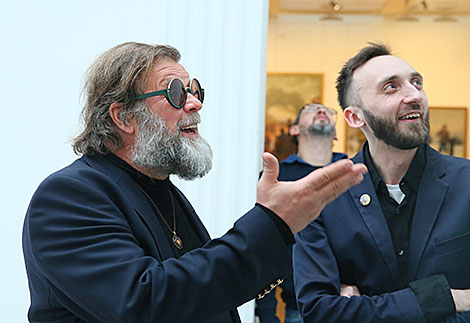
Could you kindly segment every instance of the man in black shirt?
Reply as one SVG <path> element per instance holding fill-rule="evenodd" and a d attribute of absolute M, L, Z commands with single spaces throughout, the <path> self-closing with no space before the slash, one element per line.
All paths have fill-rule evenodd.
<path fill-rule="evenodd" d="M 423 88 L 423 77 L 405 61 L 392 55 L 386 46 L 372 43 L 348 61 L 341 71 L 337 81 L 338 98 L 349 126 L 362 129 L 367 139 L 361 151 L 352 159 L 356 162 L 365 162 L 369 172 L 362 184 L 350 189 L 326 207 L 319 218 L 298 234 L 294 248 L 294 278 L 298 303 L 305 322 L 421 322 L 425 321 L 470 322 L 470 189 L 470 161 L 440 154 L 427 145 L 429 134 L 429 119 L 428 100 Z"/>
<path fill-rule="evenodd" d="M 175 174 L 186 180 L 204 176 L 211 168 L 212 152 L 206 141 L 199 136 L 198 127 L 205 92 L 198 81 L 190 78 L 184 67 L 178 63 L 180 52 L 169 46 L 123 43 L 105 52 L 91 66 L 85 83 L 84 130 L 73 142 L 74 152 L 84 155 L 72 164 L 45 179 L 34 194 L 26 215 L 23 234 L 23 248 L 31 296 L 31 304 L 28 315 L 30 322 L 203 322 L 220 323 L 241 321 L 235 308 L 258 295 L 265 295 L 291 273 L 289 249 L 293 242 L 293 235 L 315 218 L 326 204 L 349 187 L 361 181 L 364 165 L 354 166 L 348 161 L 335 164 L 294 183 L 277 182 L 278 163 L 272 155 L 264 154 L 264 174 L 258 183 L 257 204 L 235 223 L 234 227 L 221 238 L 212 240 L 187 199 L 170 181 L 169 174 Z"/>

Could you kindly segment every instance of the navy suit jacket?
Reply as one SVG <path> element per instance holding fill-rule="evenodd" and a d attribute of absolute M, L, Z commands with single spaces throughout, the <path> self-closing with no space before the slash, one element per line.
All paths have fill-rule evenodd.
<path fill-rule="evenodd" d="M 389 230 L 371 180 L 367 173 L 362 183 L 350 189 L 326 207 L 319 218 L 297 235 L 294 247 L 294 279 L 299 308 L 306 322 L 425 322 L 424 317 L 416 298 L 410 288 L 400 289 L 398 264 Z M 451 288 L 470 289 L 470 161 L 463 159 L 442 155 L 428 146 L 426 155 L 427 161 L 418 192 L 410 236 L 407 283 L 436 274 L 445 274 Z M 339 296 L 341 283 L 357 286 L 362 296 L 349 298 Z M 447 321 L 470 322 L 470 312 L 448 316 Z M 360 197 L 367 193 L 371 199 L 370 204 L 363 206 L 360 202 Z M 363 150 L 353 158 L 354 162 L 364 162 Z"/>
<path fill-rule="evenodd" d="M 166 237 L 166 230 L 156 216 L 149 201 L 129 175 L 102 155 L 79 158 L 71 165 L 51 175 L 40 184 L 32 199 L 26 215 L 23 234 L 23 248 L 31 296 L 31 304 L 28 317 L 33 322 L 203 322 L 218 313 L 230 311 L 234 322 L 239 322 L 236 307 L 253 298 L 271 282 L 290 274 L 289 249 L 276 226 L 261 207 L 256 206 L 237 221 L 232 229 L 221 238 L 212 240 L 186 198 L 176 187 L 172 186 L 173 192 L 190 216 L 190 220 L 205 244 L 202 248 L 192 250 L 176 260 Z"/>

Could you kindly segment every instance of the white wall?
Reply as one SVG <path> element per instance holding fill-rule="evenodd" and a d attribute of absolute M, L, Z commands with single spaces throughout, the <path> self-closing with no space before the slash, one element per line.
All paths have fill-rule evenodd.
<path fill-rule="evenodd" d="M 205 87 L 207 96 L 202 112 L 203 122 L 200 130 L 214 147 L 214 169 L 205 179 L 190 183 L 177 183 L 191 200 L 214 237 L 225 232 L 237 218 L 254 204 L 256 185 L 260 162 L 264 116 L 265 67 L 268 1 L 234 0 L 167 1 L 163 0 L 65 1 L 55 0 L 43 1 L 18 1 L 4 1 L 0 4 L 2 48 L 0 52 L 1 136 L 4 147 L 1 154 L 0 206 L 4 228 L 0 239 L 2 256 L 0 309 L 1 322 L 25 322 L 29 299 L 21 248 L 22 221 L 30 198 L 40 181 L 49 174 L 73 161 L 75 157 L 67 141 L 76 134 L 80 109 L 79 94 L 82 75 L 86 68 L 99 53 L 125 40 L 171 44 L 181 51 L 183 64 L 193 76 L 197 76 Z M 243 322 L 253 322 L 253 305 L 249 304 L 242 309 Z"/>
<path fill-rule="evenodd" d="M 470 17 L 459 17 L 456 23 L 434 22 L 432 16 L 420 17 L 420 22 L 401 22 L 377 16 L 345 16 L 344 21 L 320 21 L 317 15 L 285 15 L 270 19 L 268 35 L 267 72 L 283 72 L 324 73 L 324 104 L 340 109 L 336 99 L 335 82 L 339 71 L 346 60 L 354 55 L 370 41 L 382 41 L 388 43 L 396 54 L 406 60 L 424 76 L 424 86 L 429 99 L 429 105 L 436 107 L 470 107 Z M 334 150 L 343 151 L 345 122 L 338 122 L 337 127 L 339 139 Z M 470 130 L 467 134 L 467 155 L 470 154 Z"/>

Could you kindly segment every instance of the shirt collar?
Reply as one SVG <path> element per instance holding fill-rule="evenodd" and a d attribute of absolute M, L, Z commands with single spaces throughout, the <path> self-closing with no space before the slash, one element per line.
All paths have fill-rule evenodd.
<path fill-rule="evenodd" d="M 170 183 L 169 177 L 163 180 L 158 180 L 150 177 L 140 172 L 134 168 L 125 161 L 114 154 L 112 152 L 106 156 L 109 156 L 109 160 L 114 164 L 124 170 L 137 182 L 146 186 L 153 187 L 153 186 L 158 187 L 162 187 L 168 190 Z"/>
<path fill-rule="evenodd" d="M 293 153 L 295 154 L 292 154 L 282 161 L 282 163 L 291 164 L 296 163 L 296 162 L 311 166 L 313 166 L 312 165 L 305 161 L 300 157 L 299 157 L 297 153 Z M 341 159 L 346 159 L 348 158 L 346 154 L 333 152 L 332 160 L 331 163 L 333 163 Z"/>
<path fill-rule="evenodd" d="M 420 181 L 426 165 L 426 145 L 420 145 L 417 150 L 415 155 L 410 165 L 410 166 L 401 182 L 405 181 L 410 185 L 412 189 L 416 192 L 418 191 Z M 374 185 L 374 189 L 377 190 L 381 182 L 384 182 L 377 170 L 370 154 L 368 143 L 366 142 L 364 149 L 364 160 L 365 164 L 368 168 L 371 179 Z"/>
<path fill-rule="evenodd" d="M 283 163 L 292 164 L 296 162 L 302 163 L 305 164 L 309 164 L 303 160 L 303 159 L 299 157 L 297 153 L 295 153 L 290 155 L 287 158 L 282 161 Z"/>

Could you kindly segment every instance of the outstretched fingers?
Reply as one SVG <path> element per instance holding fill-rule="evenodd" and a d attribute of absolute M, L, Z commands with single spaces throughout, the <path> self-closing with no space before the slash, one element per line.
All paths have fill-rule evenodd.
<path fill-rule="evenodd" d="M 301 182 L 316 189 L 318 189 L 330 183 L 337 178 L 344 176 L 350 176 L 351 169 L 357 169 L 353 166 L 362 165 L 360 168 L 364 170 L 361 174 L 367 172 L 366 166 L 359 164 L 355 164 L 350 160 L 344 159 L 318 169 L 298 181 Z"/>
<path fill-rule="evenodd" d="M 346 191 L 351 187 L 360 183 L 363 179 L 363 174 L 367 172 L 367 168 L 362 164 L 355 164 L 348 170 L 344 173 L 339 175 L 333 180 L 327 183 L 319 189 L 327 194 L 325 197 L 327 202 L 328 203 L 335 199 L 340 195 Z"/>
<path fill-rule="evenodd" d="M 330 165 L 326 166 L 311 173 L 307 176 L 300 180 L 303 185 L 317 191 L 321 195 L 329 202 L 333 200 L 352 186 L 359 184 L 363 179 L 363 175 L 368 171 L 364 164 L 354 164 L 349 160 L 341 160 Z"/>

